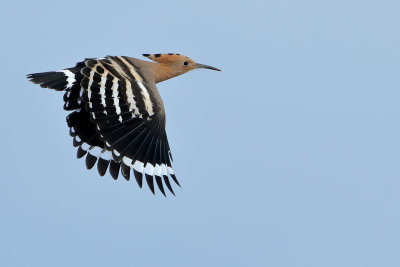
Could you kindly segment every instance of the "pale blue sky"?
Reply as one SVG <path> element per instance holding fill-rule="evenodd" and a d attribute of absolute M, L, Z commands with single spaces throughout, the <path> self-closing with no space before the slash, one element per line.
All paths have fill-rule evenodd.
<path fill-rule="evenodd" d="M 400 133 L 399 78 L 400 68 L 399 1 L 245 1 L 239 4 L 228 1 L 40 1 L 4 1 L 0 9 L 1 93 L 2 149 L 0 175 L 0 266 L 170 266 L 177 267 L 232 266 L 317 267 L 400 266 Z M 71 66 L 86 57 L 101 57 L 107 55 L 122 55 L 138 57 L 143 53 L 177 52 L 186 55 L 199 62 L 221 68 L 222 72 L 196 71 L 158 85 L 167 111 L 167 131 L 175 162 L 174 167 L 183 188 L 176 188 L 177 197 L 153 196 L 148 188 L 140 190 L 134 181 L 114 180 L 108 175 L 100 178 L 95 170 L 86 171 L 84 160 L 77 160 L 65 120 L 67 114 L 63 109 L 62 93 L 40 88 L 25 80 L 25 74 L 59 69 Z"/>

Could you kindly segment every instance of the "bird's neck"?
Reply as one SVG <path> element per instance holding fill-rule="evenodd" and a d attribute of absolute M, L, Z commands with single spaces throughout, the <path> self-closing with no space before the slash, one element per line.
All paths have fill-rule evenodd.
<path fill-rule="evenodd" d="M 172 66 L 153 63 L 152 67 L 155 80 L 156 83 L 158 83 L 180 75 L 180 73 L 177 73 L 175 69 Z"/>

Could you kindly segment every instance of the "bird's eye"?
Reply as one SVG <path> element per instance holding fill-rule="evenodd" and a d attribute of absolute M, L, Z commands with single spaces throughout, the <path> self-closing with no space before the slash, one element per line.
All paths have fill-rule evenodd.
<path fill-rule="evenodd" d="M 187 62 L 186 60 L 183 64 L 186 66 L 189 64 L 188 60 Z"/>

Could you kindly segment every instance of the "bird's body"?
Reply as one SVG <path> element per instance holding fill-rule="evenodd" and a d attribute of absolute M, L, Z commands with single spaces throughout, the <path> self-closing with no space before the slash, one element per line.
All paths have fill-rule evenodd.
<path fill-rule="evenodd" d="M 70 134 L 73 138 L 73 143 L 78 149 L 77 155 L 79 159 L 86 155 L 86 165 L 89 170 L 97 163 L 97 170 L 102 177 L 108 169 L 113 178 L 117 180 L 120 170 L 125 179 L 130 180 L 130 170 L 133 169 L 134 175 L 140 187 L 142 186 L 142 178 L 143 172 L 150 190 L 154 193 L 153 176 L 161 192 L 165 195 L 163 181 L 170 191 L 174 193 L 169 180 L 168 175 L 179 185 L 171 164 L 172 158 L 165 129 L 165 112 L 163 102 L 156 87 L 156 83 L 161 82 L 196 68 L 218 69 L 209 66 L 196 63 L 183 55 L 175 54 L 143 54 L 155 62 L 149 62 L 134 58 L 121 56 L 108 56 L 104 58 L 88 59 L 77 63 L 75 67 L 56 71 L 32 74 L 27 76 L 31 81 L 44 87 L 62 91 L 66 91 L 64 95 L 64 109 L 71 112 L 67 117 L 67 123 L 70 128 Z"/>

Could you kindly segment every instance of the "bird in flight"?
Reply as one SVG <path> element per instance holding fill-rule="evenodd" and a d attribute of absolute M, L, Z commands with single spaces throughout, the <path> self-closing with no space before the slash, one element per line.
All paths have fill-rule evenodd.
<path fill-rule="evenodd" d="M 165 196 L 164 183 L 171 193 L 175 195 L 169 180 L 170 176 L 178 186 L 180 186 L 171 164 L 172 158 L 165 129 L 166 120 L 163 102 L 157 89 L 156 84 L 185 73 L 191 70 L 201 68 L 221 71 L 217 68 L 195 62 L 188 57 L 178 54 L 170 53 L 166 54 L 142 54 L 154 62 L 123 56 L 109 56 L 102 58 L 90 58 L 77 63 L 75 67 L 54 71 L 40 73 L 28 74 L 27 77 L 30 81 L 43 87 L 65 92 L 64 97 L 64 109 L 71 112 L 66 118 L 70 133 L 73 138 L 73 144 L 77 148 L 77 157 L 82 159 L 86 154 L 86 167 L 91 170 L 97 162 L 97 168 L 100 175 L 104 176 L 108 168 L 112 178 L 117 179 L 120 172 L 126 180 L 130 179 L 131 169 L 140 188 L 143 182 L 143 174 L 150 189 L 154 195 L 154 178 L 160 191 Z"/>

